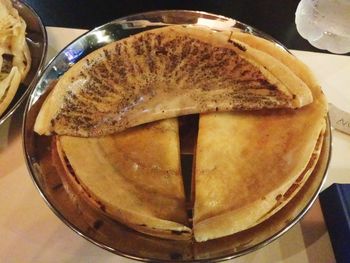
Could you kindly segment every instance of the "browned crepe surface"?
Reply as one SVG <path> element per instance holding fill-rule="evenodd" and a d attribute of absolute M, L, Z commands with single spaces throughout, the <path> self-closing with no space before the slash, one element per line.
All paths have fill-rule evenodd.
<path fill-rule="evenodd" d="M 232 41 L 223 33 L 197 27 L 171 26 L 144 32 L 110 44 L 90 54 L 76 64 L 62 76 L 41 109 L 35 124 L 35 131 L 40 134 L 60 134 L 86 136 L 97 136 L 109 134 L 140 124 L 181 115 L 201 112 L 224 111 L 236 109 L 291 108 L 301 107 L 312 102 L 312 95 L 307 86 L 292 72 L 273 57 L 236 40 Z"/>
<path fill-rule="evenodd" d="M 157 123 L 153 123 L 114 135 L 97 138 L 83 138 L 64 136 L 58 138 L 58 147 L 62 162 L 65 164 L 67 174 L 70 178 L 70 183 L 77 185 L 83 196 L 93 199 L 91 204 L 100 207 L 101 211 L 136 230 L 157 236 L 174 239 L 185 239 L 190 237 L 191 230 L 186 225 L 188 225 L 185 204 L 185 199 L 181 175 L 179 154 L 178 125 L 176 119 L 169 119 Z"/>

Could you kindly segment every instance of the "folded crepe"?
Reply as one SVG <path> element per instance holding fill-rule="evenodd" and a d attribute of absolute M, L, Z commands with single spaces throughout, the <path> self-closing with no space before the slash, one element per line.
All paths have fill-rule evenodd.
<path fill-rule="evenodd" d="M 261 222 L 274 214 L 286 204 L 301 188 L 312 172 L 317 162 L 322 144 L 326 122 L 327 106 L 326 100 L 318 84 L 309 70 L 304 64 L 279 47 L 263 39 L 243 33 L 236 32 L 230 35 L 273 56 L 285 64 L 310 87 L 314 100 L 310 105 L 296 110 L 281 110 L 252 112 L 205 114 L 200 115 L 198 136 L 195 160 L 194 194 L 195 198 L 193 225 L 194 236 L 197 241 L 203 241 L 233 234 L 251 227 Z"/>
<path fill-rule="evenodd" d="M 84 138 L 65 136 L 56 136 L 56 146 L 60 161 L 58 167 L 63 164 L 64 171 L 61 175 L 68 188 L 74 191 L 91 205 L 110 217 L 140 232 L 168 239 L 191 239 L 191 230 L 188 226 L 187 211 L 186 213 L 184 191 L 181 173 L 178 131 L 178 124 L 176 119 L 170 119 L 134 128 L 122 133 L 98 138 Z"/>
<path fill-rule="evenodd" d="M 312 95 L 307 85 L 287 67 L 272 56 L 249 46 L 238 40 L 233 40 L 224 33 L 197 26 L 169 26 L 143 32 L 112 43 L 93 52 L 78 62 L 62 76 L 44 103 L 38 115 L 34 129 L 39 134 L 55 134 L 81 136 L 100 136 L 114 133 L 140 124 L 182 115 L 202 112 L 227 111 L 238 109 L 287 108 L 299 108 L 312 102 Z"/>
<path fill-rule="evenodd" d="M 14 97 L 21 82 L 26 77 L 31 65 L 31 59 L 29 49 L 25 37 L 26 23 L 19 15 L 17 11 L 9 0 L 0 0 L 0 115 L 5 112 Z"/>

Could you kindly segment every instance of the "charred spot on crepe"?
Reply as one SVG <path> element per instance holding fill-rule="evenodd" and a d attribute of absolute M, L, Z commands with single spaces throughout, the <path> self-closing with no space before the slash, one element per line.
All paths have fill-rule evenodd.
<path fill-rule="evenodd" d="M 189 233 L 189 231 L 185 231 L 171 230 L 171 233 L 175 235 L 181 235 L 185 233 Z"/>
<path fill-rule="evenodd" d="M 63 184 L 61 183 L 54 185 L 51 189 L 55 191 L 56 191 L 62 188 L 63 186 Z"/>
<path fill-rule="evenodd" d="M 12 68 L 13 64 L 12 65 L 14 55 L 13 54 L 9 54 L 3 53 L 5 54 L 2 54 L 3 59 L 3 63 L 1 69 L 1 73 L 10 73 L 10 72 Z"/>
<path fill-rule="evenodd" d="M 182 254 L 175 252 L 174 253 L 170 253 L 169 255 L 170 259 L 175 260 L 179 260 L 183 258 Z"/>
<path fill-rule="evenodd" d="M 247 50 L 246 47 L 245 47 L 239 43 L 231 39 L 229 39 L 228 42 L 232 44 L 236 47 L 242 51 L 246 51 Z"/>
<path fill-rule="evenodd" d="M 96 220 L 93 224 L 93 228 L 97 230 L 99 229 L 103 226 L 104 222 L 101 220 Z"/>

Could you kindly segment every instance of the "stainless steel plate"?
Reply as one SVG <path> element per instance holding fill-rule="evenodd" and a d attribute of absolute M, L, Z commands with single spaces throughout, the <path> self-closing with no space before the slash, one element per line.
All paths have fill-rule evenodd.
<path fill-rule="evenodd" d="M 0 125 L 8 119 L 26 98 L 30 92 L 36 79 L 41 73 L 44 66 L 46 56 L 47 48 L 47 36 L 46 31 L 44 27 L 40 18 L 32 8 L 26 4 L 20 1 L 12 1 L 14 6 L 18 11 L 20 16 L 24 19 L 27 25 L 26 32 L 26 39 L 31 53 L 32 61 L 31 68 L 23 82 L 20 85 L 11 103 L 7 109 L 0 117 Z"/>
<path fill-rule="evenodd" d="M 269 219 L 255 227 L 231 236 L 201 243 L 182 241 L 174 241 L 161 239 L 144 235 L 134 231 L 106 217 L 90 207 L 65 185 L 60 176 L 60 172 L 53 166 L 51 151 L 52 137 L 39 136 L 33 132 L 34 123 L 40 107 L 50 88 L 61 75 L 68 70 L 71 65 L 92 51 L 110 42 L 123 38 L 141 31 L 169 24 L 199 24 L 206 25 L 218 30 L 225 28 L 237 28 L 255 34 L 268 37 L 249 26 L 231 19 L 207 13 L 191 11 L 158 11 L 134 15 L 116 20 L 95 29 L 82 36 L 69 45 L 56 56 L 45 70 L 31 94 L 26 108 L 23 132 L 25 154 L 28 167 L 35 184 L 49 206 L 60 219 L 78 234 L 97 245 L 114 253 L 135 259 L 146 261 L 216 261 L 238 257 L 262 247 L 279 237 L 299 221 L 302 216 L 306 213 L 316 199 L 325 178 L 330 157 L 331 141 L 330 127 L 328 123 L 321 156 L 315 170 L 306 184 L 292 201 L 281 210 Z"/>

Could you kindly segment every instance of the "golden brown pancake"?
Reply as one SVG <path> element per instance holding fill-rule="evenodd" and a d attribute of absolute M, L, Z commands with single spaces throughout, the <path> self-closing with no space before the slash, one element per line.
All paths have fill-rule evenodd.
<path fill-rule="evenodd" d="M 194 234 L 197 241 L 203 241 L 228 235 L 244 230 L 255 225 L 276 212 L 301 188 L 317 161 L 323 137 L 324 119 L 311 123 L 318 118 L 317 114 L 300 114 L 300 112 L 287 112 L 283 111 L 272 113 L 223 113 L 200 115 L 199 130 L 196 153 L 195 180 Z"/>
<path fill-rule="evenodd" d="M 188 223 L 185 205 L 185 199 L 181 172 L 178 133 L 178 124 L 175 118 L 166 120 L 137 127 L 118 134 L 97 138 L 84 138 L 65 136 L 57 137 L 57 149 L 65 169 L 65 176 L 71 187 L 80 193 L 81 197 L 87 199 L 90 204 L 116 220 L 125 224 L 138 231 L 152 235 L 172 239 L 189 239 L 191 235 L 191 229 L 187 227 Z"/>
<path fill-rule="evenodd" d="M 194 26 L 170 26 L 143 32 L 108 45 L 95 51 L 84 58 L 63 75 L 43 105 L 35 124 L 35 132 L 48 135 L 53 133 L 80 136 L 99 136 L 113 133 L 131 127 L 156 120 L 194 113 L 241 109 L 284 108 L 299 108 L 312 102 L 312 95 L 307 85 L 289 69 L 272 56 L 251 47 L 240 41 L 229 39 L 226 34 Z"/>
<path fill-rule="evenodd" d="M 314 100 L 312 104 L 297 110 L 283 110 L 233 113 L 201 114 L 200 119 L 196 153 L 195 182 L 194 231 L 194 235 L 197 242 L 229 235 L 249 228 L 268 218 L 284 206 L 301 188 L 313 170 L 317 162 L 322 144 L 327 110 L 327 104 L 324 96 L 319 86 L 306 66 L 287 52 L 265 40 L 242 33 L 235 33 L 230 36 L 235 37 L 241 34 L 237 39 L 275 57 L 285 64 L 310 87 L 313 93 Z"/>

